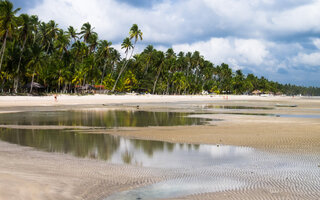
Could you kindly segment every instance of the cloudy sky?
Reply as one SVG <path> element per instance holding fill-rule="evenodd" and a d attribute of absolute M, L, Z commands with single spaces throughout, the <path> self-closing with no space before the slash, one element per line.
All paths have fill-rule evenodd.
<path fill-rule="evenodd" d="M 30 14 L 37 14 L 42 21 L 55 20 L 63 28 L 73 25 L 79 30 L 83 23 L 90 22 L 101 39 L 110 40 L 117 48 L 127 34 L 129 29 L 133 23 L 137 23 L 144 34 L 144 39 L 138 49 L 142 50 L 147 44 L 153 44 L 157 49 L 164 50 L 171 47 L 177 52 L 182 51 L 200 51 L 205 58 L 216 64 L 227 63 L 234 69 L 241 69 L 246 73 L 253 73 L 259 76 L 264 76 L 271 80 L 283 83 L 290 83 L 307 86 L 320 86 L 320 0 L 13 0 L 14 5 L 22 8 L 22 12 Z"/>

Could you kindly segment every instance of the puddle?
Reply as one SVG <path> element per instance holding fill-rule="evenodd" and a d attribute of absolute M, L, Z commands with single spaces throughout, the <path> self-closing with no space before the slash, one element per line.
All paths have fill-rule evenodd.
<path fill-rule="evenodd" d="M 126 191 L 112 195 L 103 200 L 128 200 L 145 199 L 147 200 L 172 198 L 182 196 L 186 196 L 194 194 L 200 194 L 212 192 L 222 192 L 222 191 L 239 189 L 245 185 L 245 183 L 229 178 L 214 177 L 206 176 L 199 176 L 195 177 L 186 177 L 178 179 L 174 179 L 162 182 L 148 186 L 135 189 L 134 190 Z"/>
<path fill-rule="evenodd" d="M 222 109 L 239 110 L 271 110 L 275 108 L 272 107 L 260 107 L 256 106 L 258 107 L 252 106 L 232 106 L 216 105 L 206 105 L 202 108 L 207 109 Z"/>
<path fill-rule="evenodd" d="M 183 168 L 211 166 L 233 165 L 239 167 L 250 161 L 249 157 L 255 153 L 254 148 L 232 146 L 184 144 L 145 140 L 133 139 L 128 139 L 123 137 L 103 134 L 88 134 L 62 130 L 38 130 L 0 129 L 0 139 L 4 141 L 25 146 L 29 146 L 44 151 L 70 154 L 77 157 L 99 159 L 107 161 L 111 163 L 137 165 L 147 167 L 174 168 Z"/>
<path fill-rule="evenodd" d="M 188 117 L 189 113 L 169 112 L 158 112 L 136 111 L 113 110 L 105 111 L 96 111 L 91 110 L 87 111 L 65 111 L 43 112 L 35 112 L 13 113 L 0 114 L 0 124 L 7 125 L 49 125 L 72 126 L 81 126 L 104 127 L 110 128 L 119 127 L 136 127 L 159 126 L 170 126 L 193 125 L 202 125 L 207 123 L 209 119 L 192 118 Z"/>
<path fill-rule="evenodd" d="M 303 118 L 316 119 L 320 119 L 320 115 L 292 115 L 284 114 L 280 114 L 278 115 L 277 116 L 277 117 L 281 117 L 294 118 Z"/>

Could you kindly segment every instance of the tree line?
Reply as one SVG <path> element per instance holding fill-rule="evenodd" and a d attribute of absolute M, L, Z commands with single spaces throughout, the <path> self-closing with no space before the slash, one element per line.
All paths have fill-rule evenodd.
<path fill-rule="evenodd" d="M 68 93 L 73 92 L 78 88 L 87 84 L 94 85 L 98 88 L 113 92 L 128 92 L 132 91 L 156 94 L 198 94 L 204 91 L 219 94 L 248 94 L 255 90 L 259 90 L 264 93 L 275 93 L 293 95 L 299 94 L 306 95 L 320 95 L 320 88 L 312 87 L 304 87 L 287 84 L 283 85 L 252 74 L 245 75 L 241 70 L 234 71 L 226 64 L 215 65 L 203 57 L 198 51 L 192 52 L 176 52 L 171 48 L 164 52 L 156 49 L 151 45 L 147 46 L 141 53 L 134 53 L 136 44 L 143 39 L 143 33 L 135 23 L 130 29 L 128 36 L 123 40 L 121 47 L 124 52 L 124 57 L 112 46 L 112 42 L 100 39 L 89 22 L 82 25 L 78 32 L 72 25 L 65 30 L 61 29 L 55 21 L 43 22 L 35 15 L 22 14 L 18 15 L 19 9 L 14 9 L 12 2 L 0 0 L 0 91 L 16 93 L 25 91 L 24 84 L 37 82 L 45 86 L 45 92 L 63 92 Z M 33 93 L 33 83 L 27 92 Z"/>

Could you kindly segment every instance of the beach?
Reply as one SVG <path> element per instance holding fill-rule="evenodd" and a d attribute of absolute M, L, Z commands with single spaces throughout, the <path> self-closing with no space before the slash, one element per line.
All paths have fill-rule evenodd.
<path fill-rule="evenodd" d="M 188 195 L 175 199 L 257 199 L 261 198 L 270 199 L 316 199 L 320 198 L 319 185 L 320 168 L 318 166 L 320 151 L 320 118 L 320 98 L 273 96 L 264 97 L 258 96 L 209 95 L 189 96 L 128 95 L 120 96 L 108 95 L 73 96 L 59 95 L 57 103 L 52 96 L 37 97 L 27 96 L 6 96 L 0 97 L 0 114 L 36 111 L 87 110 L 94 111 L 113 110 L 117 109 L 133 111 L 181 112 L 194 113 L 189 117 L 212 119 L 209 123 L 203 125 L 183 126 L 123 127 L 111 129 L 94 129 L 86 127 L 74 127 L 86 133 L 103 134 L 108 134 L 146 140 L 163 141 L 174 143 L 228 145 L 252 148 L 275 155 L 280 155 L 290 158 L 306 160 L 315 166 L 307 170 L 314 175 L 315 181 L 299 185 L 300 174 L 294 178 L 276 177 L 277 174 L 260 174 L 256 176 L 239 169 L 232 171 L 207 169 L 203 174 L 212 174 L 216 176 L 226 176 L 251 183 L 240 190 L 233 189 L 202 194 Z M 149 185 L 166 180 L 185 176 L 178 170 L 107 163 L 103 161 L 89 158 L 78 158 L 68 154 L 43 152 L 30 147 L 24 147 L 0 141 L 0 199 L 103 199 L 114 193 Z M 68 129 L 72 127 L 62 126 L 19 125 L 1 124 L 0 128 L 21 129 Z M 255 109 L 242 109 L 249 106 Z M 252 184 L 261 180 L 260 184 Z M 298 189 L 293 189 L 295 184 Z M 228 107 L 233 109 L 224 109 Z"/>

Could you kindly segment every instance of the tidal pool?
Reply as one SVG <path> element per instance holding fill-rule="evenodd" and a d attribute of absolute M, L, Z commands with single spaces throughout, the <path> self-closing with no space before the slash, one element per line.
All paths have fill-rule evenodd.
<path fill-rule="evenodd" d="M 320 115 L 301 115 L 291 114 L 293 115 L 285 114 L 280 114 L 278 115 L 277 116 L 277 117 L 281 117 L 296 118 L 303 118 L 316 119 L 320 119 Z"/>
<path fill-rule="evenodd" d="M 230 110 L 228 109 L 233 110 L 271 110 L 275 108 L 273 107 L 267 107 L 251 106 L 232 106 L 216 105 L 206 105 L 202 108 L 207 109 L 225 109 Z"/>
<path fill-rule="evenodd" d="M 103 127 L 111 128 L 118 127 L 136 127 L 159 126 L 169 126 L 192 125 L 202 125 L 208 122 L 208 119 L 198 118 L 191 118 L 187 116 L 191 113 L 167 112 L 134 111 L 130 110 L 104 110 L 100 111 L 92 110 L 82 110 L 78 111 L 68 111 L 32 112 L 12 113 L 0 114 L 0 125 L 48 125 L 71 126 L 80 126 Z"/>
<path fill-rule="evenodd" d="M 143 199 L 147 200 L 158 199 L 162 199 L 178 197 L 182 195 L 185 196 L 194 194 L 198 194 L 211 192 L 222 192 L 222 191 L 238 189 L 244 186 L 245 183 L 235 179 L 218 177 L 202 176 L 197 176 L 195 177 L 186 177 L 178 179 L 174 179 L 139 188 L 114 194 L 104 199 L 105 200 L 131 200 Z"/>
<path fill-rule="evenodd" d="M 253 148 L 232 146 L 184 144 L 145 140 L 133 139 L 123 138 L 125 137 L 104 134 L 80 133 L 76 131 L 58 130 L 35 130 L 13 129 L 0 129 L 0 139 L 4 141 L 24 146 L 28 146 L 45 151 L 71 154 L 78 157 L 100 159 L 108 161 L 106 162 L 121 164 L 129 164 L 149 167 L 172 168 L 199 167 L 220 165 L 230 165 L 241 166 L 247 162 L 249 162 L 248 157 L 254 153 Z"/>

